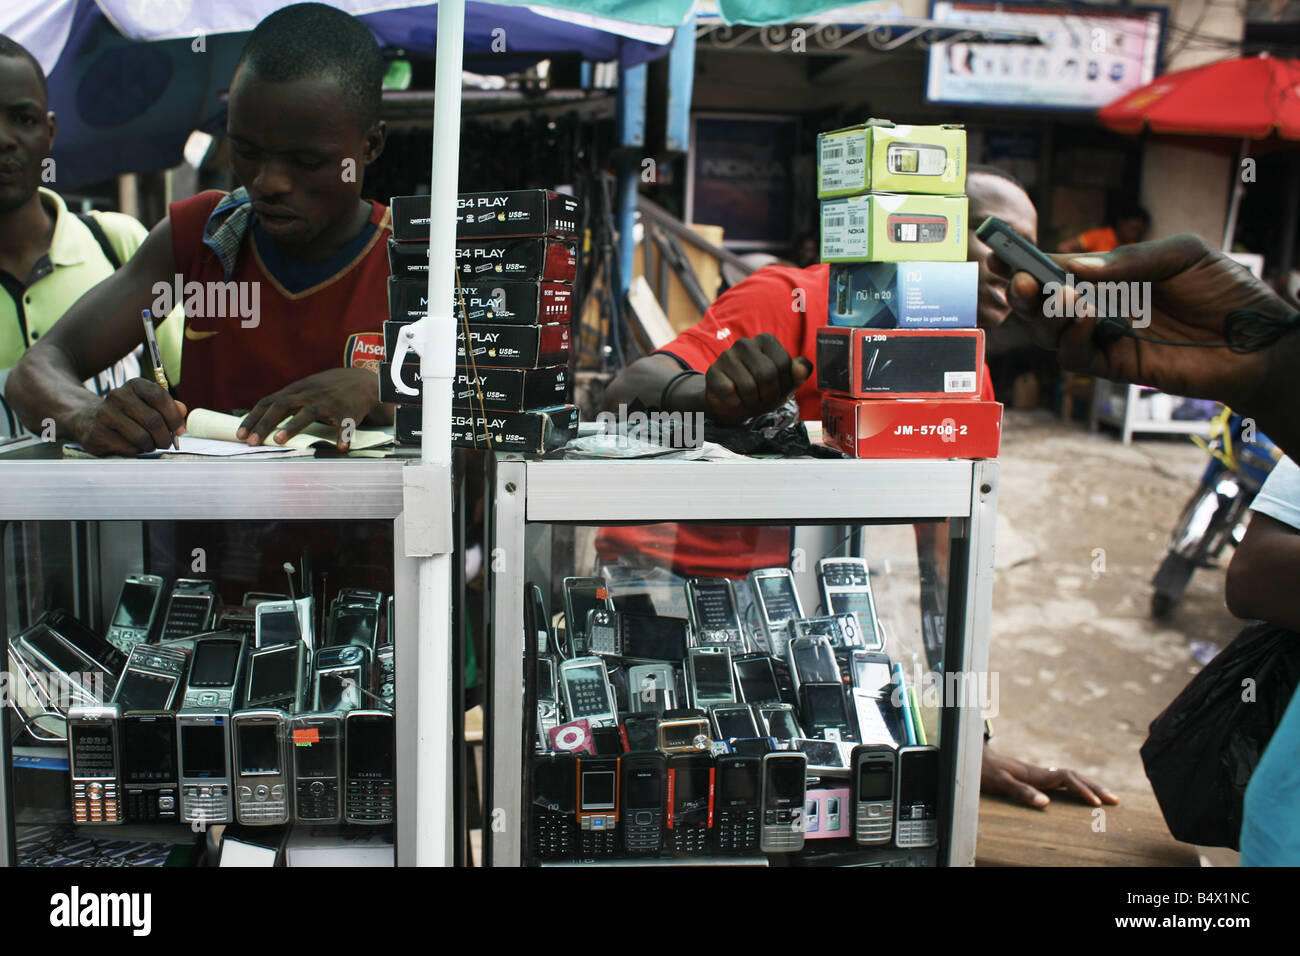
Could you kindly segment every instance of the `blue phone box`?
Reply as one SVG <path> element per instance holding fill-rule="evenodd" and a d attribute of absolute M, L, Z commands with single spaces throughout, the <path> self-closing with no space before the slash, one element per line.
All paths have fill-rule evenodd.
<path fill-rule="evenodd" d="M 831 263 L 828 293 L 828 324 L 833 326 L 912 329 L 939 329 L 972 328 L 976 326 L 978 294 L 978 263 L 969 262 L 903 261 L 903 262 Z"/>

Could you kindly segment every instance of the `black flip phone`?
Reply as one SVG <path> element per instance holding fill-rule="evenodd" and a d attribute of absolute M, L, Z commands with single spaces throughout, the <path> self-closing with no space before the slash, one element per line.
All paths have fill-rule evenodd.
<path fill-rule="evenodd" d="M 713 844 L 719 851 L 730 853 L 758 852 L 760 840 L 760 811 L 762 776 L 762 756 L 733 753 L 716 757 L 715 820 L 713 830 Z"/>
<path fill-rule="evenodd" d="M 668 755 L 667 836 L 668 848 L 674 855 L 699 855 L 707 851 L 714 810 L 714 767 L 712 755 L 706 753 L 682 753 Z"/>
<path fill-rule="evenodd" d="M 666 759 L 661 753 L 628 753 L 621 759 L 621 808 L 623 844 L 627 853 L 633 855 L 656 855 L 661 849 L 664 831 L 666 783 Z"/>
<path fill-rule="evenodd" d="M 577 760 L 574 754 L 565 752 L 551 752 L 534 755 L 532 759 L 532 796 L 529 825 L 532 853 L 538 859 L 561 859 L 573 857 L 577 849 L 576 785 L 577 781 Z"/>

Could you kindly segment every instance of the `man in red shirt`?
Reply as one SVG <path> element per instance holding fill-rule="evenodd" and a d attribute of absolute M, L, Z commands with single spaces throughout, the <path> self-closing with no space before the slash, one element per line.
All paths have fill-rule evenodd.
<path fill-rule="evenodd" d="M 231 81 L 227 130 L 233 169 L 242 187 L 227 195 L 209 191 L 176 204 L 124 267 L 82 297 L 24 357 L 10 376 L 7 396 L 27 426 L 39 431 L 42 419 L 54 418 L 58 438 L 79 443 L 94 454 L 133 454 L 169 447 L 183 429 L 187 409 L 202 406 L 225 412 L 246 411 L 239 433 L 250 444 L 286 440 L 315 420 L 340 426 L 340 448 L 346 448 L 347 422 L 358 425 L 369 416 L 384 417 L 373 367 L 351 367 L 348 357 L 378 343 L 386 303 L 388 210 L 361 197 L 365 167 L 383 151 L 387 129 L 378 116 L 384 63 L 374 36 L 359 20 L 324 4 L 306 3 L 283 8 L 264 19 L 251 33 Z M 187 311 L 179 402 L 151 380 L 138 378 L 100 398 L 80 383 L 138 346 L 142 338 L 141 312 L 172 303 L 179 288 Z"/>
<path fill-rule="evenodd" d="M 618 374 L 604 394 L 609 411 L 638 400 L 648 407 L 688 413 L 701 412 L 718 424 L 736 424 L 781 406 L 794 393 L 802 419 L 820 419 L 822 396 L 814 376 L 815 334 L 827 321 L 829 267 L 823 264 L 801 269 L 767 266 L 723 294 L 697 323 L 661 349 L 637 361 Z M 743 576 L 748 570 L 790 563 L 790 529 L 662 524 L 647 526 L 602 529 L 595 545 L 602 560 L 609 563 L 627 561 L 670 567 L 679 575 Z M 1038 767 L 998 754 L 985 744 L 981 791 L 1006 795 L 1029 806 L 1043 808 L 1050 802 L 1044 790 L 1066 788 L 1094 806 L 1119 801 L 1108 791 L 1071 770 Z M 975 165 L 968 169 L 969 218 L 972 226 L 996 215 L 1033 243 L 1037 238 L 1037 213 L 1027 193 L 1014 178 L 993 167 Z M 1008 280 L 989 269 L 990 250 L 970 228 L 968 259 L 979 263 L 978 326 L 987 329 L 1000 325 L 1011 314 L 1007 296 Z M 942 575 L 944 566 L 930 525 L 917 525 L 918 559 Z M 986 372 L 982 400 L 993 400 L 992 382 Z"/>

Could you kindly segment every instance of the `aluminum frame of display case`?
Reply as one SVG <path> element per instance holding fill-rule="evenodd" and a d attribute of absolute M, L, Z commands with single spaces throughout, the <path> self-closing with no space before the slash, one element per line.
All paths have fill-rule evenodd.
<path fill-rule="evenodd" d="M 61 460 L 55 446 L 27 443 L 0 449 L 18 454 L 0 455 L 0 523 L 37 521 L 266 520 L 391 520 L 394 525 L 395 654 L 400 664 L 397 675 L 397 819 L 394 836 L 395 860 L 401 865 L 415 864 L 417 841 L 417 781 L 421 775 L 417 734 L 419 707 L 448 698 L 418 693 L 417 559 L 405 556 L 403 526 L 403 459 L 209 461 Z M 15 855 L 12 797 L 12 751 L 6 733 L 0 774 L 0 865 L 11 865 Z M 451 799 L 447 793 L 446 810 L 439 820 L 451 814 Z M 0 634 L 0 647 L 7 648 L 8 634 Z"/>
<path fill-rule="evenodd" d="M 648 461 L 535 461 L 499 454 L 492 465 L 489 538 L 494 562 L 489 610 L 492 622 L 485 732 L 489 770 L 485 793 L 488 818 L 502 820 L 506 826 L 485 828 L 485 863 L 499 867 L 522 864 L 522 833 L 528 816 L 521 785 L 525 753 L 524 639 L 525 525 L 531 523 L 600 523 L 690 521 L 841 525 L 947 519 L 950 523 L 949 593 L 944 655 L 944 671 L 987 672 L 992 593 L 998 464 L 995 460 L 736 460 L 720 462 Z M 983 737 L 982 715 L 977 704 L 944 707 L 940 716 L 941 765 L 949 785 L 940 833 L 941 865 L 974 864 Z"/>

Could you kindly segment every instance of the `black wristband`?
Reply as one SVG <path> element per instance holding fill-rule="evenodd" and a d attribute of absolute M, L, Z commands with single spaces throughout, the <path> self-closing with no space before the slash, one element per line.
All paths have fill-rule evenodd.
<path fill-rule="evenodd" d="M 688 369 L 676 374 L 666 383 L 661 392 L 658 407 L 662 410 L 666 409 L 666 403 L 670 391 L 678 381 L 689 376 L 704 374 L 696 370 Z"/>

